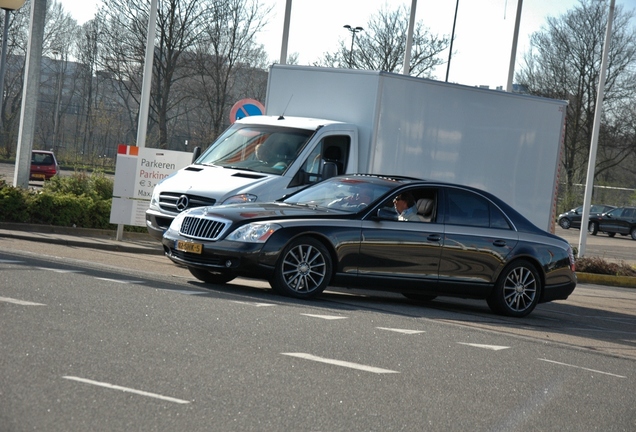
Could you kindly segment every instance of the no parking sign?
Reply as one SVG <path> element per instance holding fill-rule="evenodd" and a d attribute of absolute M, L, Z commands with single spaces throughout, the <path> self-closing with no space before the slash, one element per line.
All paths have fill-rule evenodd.
<path fill-rule="evenodd" d="M 230 111 L 230 117 L 229 115 L 230 124 L 233 124 L 235 121 L 248 116 L 263 115 L 265 111 L 264 107 L 259 101 L 252 99 L 246 98 L 248 99 L 243 99 L 234 104 Z"/>

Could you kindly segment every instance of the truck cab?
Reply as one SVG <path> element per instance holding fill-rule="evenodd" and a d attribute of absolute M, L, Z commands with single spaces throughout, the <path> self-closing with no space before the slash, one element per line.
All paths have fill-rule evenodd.
<path fill-rule="evenodd" d="M 355 125 L 329 120 L 276 116 L 255 116 L 240 119 L 230 127 L 191 164 L 166 178 L 155 187 L 146 216 L 146 225 L 152 237 L 160 240 L 174 218 L 182 211 L 195 207 L 258 201 L 272 201 L 330 176 L 357 171 L 358 153 L 358 131 Z"/>

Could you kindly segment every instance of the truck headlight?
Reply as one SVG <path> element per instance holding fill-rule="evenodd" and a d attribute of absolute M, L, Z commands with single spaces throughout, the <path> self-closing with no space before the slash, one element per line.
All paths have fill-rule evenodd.
<path fill-rule="evenodd" d="M 151 199 L 149 206 L 149 208 L 155 210 L 159 210 L 159 193 L 158 188 L 155 187 L 152 194 Z"/>
<path fill-rule="evenodd" d="M 253 222 L 240 227 L 228 235 L 226 239 L 232 241 L 237 241 L 251 243 L 263 243 L 276 231 L 282 227 L 277 224 L 258 222 Z"/>
<path fill-rule="evenodd" d="M 257 196 L 252 194 L 238 194 L 240 195 L 236 195 L 229 197 L 220 204 L 237 204 L 244 203 L 253 202 L 257 200 Z"/>
<path fill-rule="evenodd" d="M 178 233 L 180 230 L 184 219 L 187 213 L 188 212 L 180 212 L 174 219 L 171 223 L 168 229 L 168 231 L 174 231 Z"/>

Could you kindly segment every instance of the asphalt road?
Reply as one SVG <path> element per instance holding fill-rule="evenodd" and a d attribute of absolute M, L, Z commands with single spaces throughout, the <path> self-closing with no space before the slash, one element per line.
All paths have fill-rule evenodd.
<path fill-rule="evenodd" d="M 240 278 L 225 286 L 202 284 L 161 256 L 128 254 L 46 244 L 6 238 L 0 256 L 0 365 L 0 423 L 3 430 L 139 430 L 306 431 L 469 430 L 561 430 L 634 430 L 636 426 L 636 350 L 636 290 L 587 285 L 579 286 L 569 300 L 540 305 L 527 319 L 513 319 L 492 315 L 482 301 L 441 299 L 427 304 L 413 304 L 400 296 L 362 291 L 329 291 L 317 301 L 300 301 L 274 295 L 264 283 Z"/>

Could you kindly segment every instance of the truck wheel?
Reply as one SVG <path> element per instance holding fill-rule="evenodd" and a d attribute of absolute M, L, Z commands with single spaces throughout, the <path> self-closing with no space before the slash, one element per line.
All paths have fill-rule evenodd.
<path fill-rule="evenodd" d="M 631 233 L 631 238 L 634 240 L 636 240 L 636 227 L 633 227 L 631 230 L 630 235 Z"/>
<path fill-rule="evenodd" d="M 219 284 L 224 284 L 234 279 L 236 277 L 230 273 L 224 272 L 214 272 L 191 267 L 188 267 L 188 269 L 193 276 L 199 280 L 206 283 Z"/>
<path fill-rule="evenodd" d="M 571 222 L 569 219 L 565 218 L 561 218 L 558 223 L 563 229 L 569 229 L 571 226 Z"/>
<path fill-rule="evenodd" d="M 270 282 L 274 291 L 287 296 L 306 299 L 314 297 L 322 293 L 328 285 L 332 270 L 332 262 L 330 254 L 324 245 L 316 239 L 309 237 L 300 237 L 286 246 L 276 264 L 274 275 Z"/>
<path fill-rule="evenodd" d="M 590 222 L 588 226 L 588 233 L 592 235 L 596 235 L 598 232 L 598 223 L 596 222 Z"/>
<path fill-rule="evenodd" d="M 495 285 L 493 290 L 487 299 L 487 303 L 491 310 L 498 314 L 514 317 L 523 317 L 529 314 L 537 306 L 541 291 L 541 280 L 535 267 L 529 262 L 525 260 L 519 260 L 511 263 L 503 270 Z"/>

